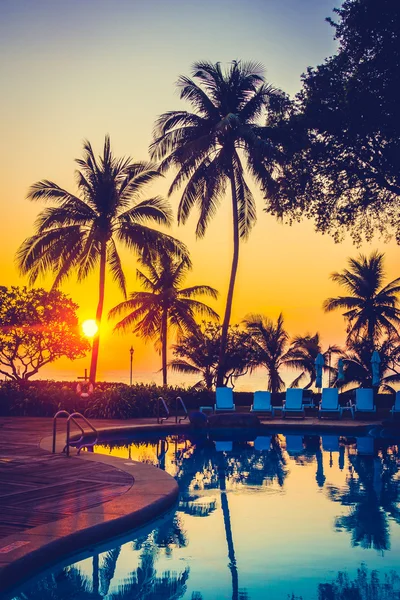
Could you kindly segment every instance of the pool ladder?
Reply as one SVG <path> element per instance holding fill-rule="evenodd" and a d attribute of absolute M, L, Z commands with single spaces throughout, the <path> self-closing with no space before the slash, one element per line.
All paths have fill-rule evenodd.
<path fill-rule="evenodd" d="M 183 400 L 180 396 L 177 396 L 175 400 L 175 423 L 179 423 L 189 417 L 187 409 Z M 157 400 L 157 423 L 161 424 L 165 421 L 169 419 L 171 415 L 168 407 L 164 399 L 160 396 Z M 178 412 L 179 404 L 183 410 L 183 417 L 178 417 Z M 165 416 L 161 416 L 161 408 L 164 410 Z"/>
<path fill-rule="evenodd" d="M 71 421 L 81 430 L 81 436 L 78 440 L 74 441 L 74 446 L 78 447 L 78 455 L 83 447 L 92 447 L 98 442 L 98 432 L 95 427 L 91 424 L 89 420 L 80 413 L 75 411 L 71 413 L 65 410 L 60 410 L 53 416 L 53 434 L 52 453 L 56 453 L 56 436 L 57 432 L 56 427 L 58 417 L 66 417 L 67 419 L 66 444 L 63 449 L 63 453 L 65 453 L 67 457 L 71 456 L 69 451 L 71 444 L 70 438 L 71 432 Z M 78 419 L 83 420 L 91 429 L 95 436 L 94 441 L 86 442 L 82 445 L 78 445 L 84 440 L 85 435 L 85 431 L 78 421 Z"/>

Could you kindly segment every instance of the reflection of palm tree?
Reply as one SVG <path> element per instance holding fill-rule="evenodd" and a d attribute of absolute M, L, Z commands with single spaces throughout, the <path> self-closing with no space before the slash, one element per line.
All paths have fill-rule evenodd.
<path fill-rule="evenodd" d="M 357 577 L 351 581 L 347 572 L 338 572 L 336 579 L 330 583 L 321 583 L 318 587 L 318 596 L 319 600 L 393 600 L 400 597 L 400 578 L 394 570 L 384 574 L 384 581 L 380 581 L 378 571 L 374 570 L 369 572 L 364 564 L 357 571 Z"/>
<path fill-rule="evenodd" d="M 110 139 L 106 135 L 102 157 L 97 159 L 89 142 L 84 143 L 84 158 L 76 161 L 81 169 L 77 171 L 78 185 L 81 199 L 48 180 L 39 181 L 30 188 L 27 198 L 34 200 L 54 201 L 58 206 L 45 209 L 39 216 L 35 235 L 25 240 L 18 250 L 17 259 L 21 273 L 30 275 L 30 282 L 34 283 L 38 276 L 50 271 L 55 277 L 53 287 L 57 287 L 73 270 L 77 270 L 79 281 L 99 266 L 99 295 L 95 321 L 100 325 L 103 311 L 106 268 L 108 264 L 113 277 L 126 297 L 125 279 L 117 246 L 118 241 L 123 242 L 130 249 L 141 254 L 150 249 L 168 247 L 174 251 L 182 251 L 184 246 L 172 238 L 149 227 L 146 223 L 169 225 L 172 219 L 171 209 L 160 196 L 138 202 L 146 185 L 161 175 L 151 163 L 134 163 L 128 158 L 117 159 L 113 154 L 110 145 Z M 99 332 L 94 338 L 90 371 L 90 381 L 95 382 L 99 345 Z"/>
<path fill-rule="evenodd" d="M 333 486 L 329 486 L 329 495 L 332 500 L 351 507 L 349 514 L 336 518 L 336 527 L 352 532 L 352 546 L 360 545 L 364 548 L 373 548 L 377 550 L 384 550 L 390 548 L 389 529 L 387 519 L 388 513 L 400 523 L 400 512 L 397 507 L 399 496 L 399 487 L 398 482 L 393 480 L 393 473 L 388 466 L 392 458 L 385 456 L 384 461 L 385 469 L 382 470 L 381 459 L 370 456 L 350 456 L 351 464 L 347 481 L 347 490 L 342 490 Z M 359 477 L 354 477 L 356 472 Z"/>
<path fill-rule="evenodd" d="M 180 287 L 190 268 L 188 259 L 175 260 L 169 253 L 165 252 L 157 258 L 152 257 L 152 260 L 144 263 L 148 271 L 147 275 L 138 270 L 137 276 L 146 291 L 132 293 L 129 300 L 122 302 L 110 311 L 109 316 L 114 317 L 129 311 L 127 315 L 115 326 L 115 330 L 130 330 L 134 326 L 133 332 L 137 333 L 146 339 L 154 339 L 161 348 L 162 360 L 163 385 L 167 385 L 167 346 L 168 330 L 175 328 L 180 335 L 197 330 L 197 325 L 194 318 L 196 314 L 217 319 L 218 315 L 207 305 L 195 299 L 196 296 L 207 296 L 216 299 L 218 294 L 214 288 L 204 285 L 199 285 L 186 288 Z"/>
<path fill-rule="evenodd" d="M 99 600 L 99 596 L 92 593 L 90 581 L 76 568 L 72 567 L 64 568 L 58 575 L 48 574 L 32 584 L 20 593 L 16 595 L 14 600 L 69 600 L 73 598 L 78 598 L 84 600 Z"/>

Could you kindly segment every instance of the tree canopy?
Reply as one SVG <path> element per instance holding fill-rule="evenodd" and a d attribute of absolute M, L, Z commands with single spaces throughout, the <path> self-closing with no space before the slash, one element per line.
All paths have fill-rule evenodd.
<path fill-rule="evenodd" d="M 25 381 L 37 373 L 43 366 L 64 356 L 72 360 L 84 357 L 90 348 L 90 343 L 80 334 L 76 312 L 78 305 L 61 292 L 56 290 L 48 292 L 43 289 L 31 289 L 15 287 L 7 288 L 1 287 L 0 292 L 0 372 L 12 379 L 19 382 Z"/>
<path fill-rule="evenodd" d="M 269 203 L 267 209 L 281 216 L 298 219 L 304 214 L 315 219 L 317 230 L 331 233 L 338 241 L 347 230 L 358 244 L 363 238 L 370 239 L 375 231 L 385 234 L 394 234 L 400 244 L 400 104 L 398 100 L 400 85 L 400 4 L 391 0 L 345 0 L 341 8 L 334 10 L 339 20 L 327 19 L 334 29 L 339 46 L 337 53 L 318 66 L 309 69 L 303 77 L 303 87 L 295 102 L 295 109 L 288 123 L 294 138 L 287 148 L 288 163 L 280 182 L 279 200 L 273 205 Z"/>

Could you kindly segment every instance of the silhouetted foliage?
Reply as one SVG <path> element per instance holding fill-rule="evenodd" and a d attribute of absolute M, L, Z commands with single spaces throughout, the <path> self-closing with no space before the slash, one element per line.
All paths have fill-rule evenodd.
<path fill-rule="evenodd" d="M 349 231 L 356 242 L 371 238 L 375 230 L 382 233 L 394 233 L 400 243 L 400 104 L 397 99 L 400 86 L 400 4 L 391 0 L 345 0 L 341 8 L 334 9 L 339 22 L 328 19 L 335 31 L 335 37 L 339 44 L 338 52 L 321 65 L 309 69 L 303 77 L 303 88 L 297 99 L 297 109 L 290 122 L 294 142 L 287 148 L 289 163 L 282 176 L 280 193 L 275 203 L 269 203 L 267 209 L 276 214 L 298 219 L 304 214 L 315 219 L 316 228 L 323 232 L 330 232 L 338 241 L 342 234 Z"/>
<path fill-rule="evenodd" d="M 194 111 L 170 111 L 160 116 L 155 124 L 154 139 L 150 149 L 153 158 L 161 161 L 161 168 L 163 172 L 172 167 L 179 169 L 169 189 L 170 194 L 186 183 L 178 208 L 178 222 L 185 223 L 193 207 L 197 205 L 200 214 L 196 230 L 197 236 L 202 237 L 229 185 L 233 215 L 233 234 L 234 248 L 229 287 L 222 329 L 217 385 L 222 386 L 225 372 L 224 361 L 239 254 L 239 240 L 247 238 L 256 219 L 256 208 L 253 195 L 245 180 L 244 162 L 249 172 L 267 193 L 273 193 L 275 168 L 280 156 L 272 140 L 268 138 L 268 129 L 259 125 L 260 117 L 265 115 L 272 120 L 280 109 L 280 101 L 284 98 L 283 94 L 265 83 L 262 67 L 258 64 L 233 61 L 224 73 L 219 63 L 199 62 L 193 65 L 192 78 L 181 76 L 178 81 L 181 99 L 188 101 Z"/>
<path fill-rule="evenodd" d="M 44 366 L 64 356 L 72 360 L 84 357 L 90 348 L 88 341 L 80 334 L 76 312 L 78 305 L 62 293 L 56 290 L 48 292 L 41 288 L 33 289 L 14 287 L 9 289 L 2 287 L 0 291 L 0 372 L 16 382 L 24 382 L 36 374 Z"/>
<path fill-rule="evenodd" d="M 133 331 L 146 339 L 156 339 L 156 347 L 161 348 L 162 360 L 163 384 L 167 384 L 167 345 L 168 331 L 175 329 L 180 337 L 196 331 L 197 327 L 195 316 L 199 315 L 211 318 L 218 319 L 217 313 L 206 304 L 195 299 L 199 296 L 206 296 L 216 299 L 219 293 L 210 286 L 198 285 L 182 289 L 181 285 L 190 269 L 190 264 L 187 259 L 176 260 L 170 253 L 165 252 L 143 263 L 149 275 L 137 270 L 137 277 L 145 291 L 132 293 L 129 300 L 124 301 L 112 309 L 109 313 L 109 319 L 128 312 L 127 316 L 117 323 L 114 329 L 126 331 L 133 327 Z"/>

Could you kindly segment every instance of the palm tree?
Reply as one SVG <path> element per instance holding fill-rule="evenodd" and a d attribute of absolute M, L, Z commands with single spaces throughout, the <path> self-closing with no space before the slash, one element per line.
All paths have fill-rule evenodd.
<path fill-rule="evenodd" d="M 273 393 L 279 392 L 286 387 L 279 373 L 280 368 L 285 363 L 286 355 L 286 349 L 289 337 L 284 328 L 283 314 L 279 314 L 276 324 L 270 319 L 262 315 L 251 314 L 244 321 L 247 331 L 251 337 L 253 353 L 252 369 L 263 365 L 267 369 L 268 375 L 268 380 L 267 387 Z"/>
<path fill-rule="evenodd" d="M 57 206 L 44 209 L 38 216 L 35 235 L 26 239 L 17 251 L 17 262 L 21 273 L 28 274 L 32 285 L 40 275 L 50 272 L 55 276 L 53 288 L 57 288 L 75 269 L 80 281 L 99 266 L 99 294 L 96 319 L 100 331 L 104 302 L 106 266 L 108 265 L 112 275 L 126 298 L 126 285 L 117 243 L 122 242 L 130 249 L 142 256 L 150 250 L 168 247 L 170 251 L 185 253 L 185 246 L 173 238 L 151 228 L 148 224 L 171 225 L 172 215 L 169 205 L 159 196 L 140 201 L 145 187 L 159 177 L 160 173 L 152 163 L 139 162 L 134 164 L 130 158 L 116 158 L 112 153 L 109 136 L 105 136 L 103 156 L 96 160 L 91 144 L 84 141 L 84 158 L 75 160 L 80 168 L 76 173 L 80 198 L 74 195 L 48 180 L 39 181 L 30 188 L 27 198 L 31 200 L 53 201 Z M 94 337 L 89 381 L 95 382 L 98 356 L 100 332 Z"/>
<path fill-rule="evenodd" d="M 393 392 L 395 391 L 393 385 L 400 382 L 400 341 L 398 336 L 390 336 L 380 341 L 379 345 L 374 345 L 370 339 L 358 339 L 351 343 L 346 351 L 342 356 L 344 368 L 344 380 L 342 389 L 349 389 L 353 384 L 357 387 L 372 387 L 372 370 L 371 361 L 372 355 L 375 349 L 379 352 L 380 362 L 379 368 L 380 376 L 379 388 L 383 390 Z"/>
<path fill-rule="evenodd" d="M 361 337 L 368 337 L 375 343 L 384 332 L 397 334 L 396 326 L 400 325 L 400 311 L 397 307 L 398 300 L 397 296 L 400 291 L 400 278 L 397 278 L 381 289 L 385 277 L 383 265 L 384 254 L 374 251 L 369 258 L 361 254 L 357 259 L 348 259 L 349 267 L 341 273 L 336 272 L 331 275 L 331 279 L 341 285 L 349 292 L 351 296 L 341 296 L 334 298 L 329 298 L 323 303 L 324 310 L 328 312 L 338 309 L 345 309 L 344 316 L 348 324 L 347 330 L 348 336 L 348 341 Z"/>
<path fill-rule="evenodd" d="M 297 336 L 292 340 L 291 346 L 285 357 L 285 364 L 290 368 L 301 370 L 300 375 L 291 383 L 291 387 L 297 387 L 306 376 L 310 379 L 304 389 L 310 388 L 316 380 L 316 368 L 315 361 L 320 352 L 326 358 L 332 354 L 339 354 L 341 351 L 339 347 L 333 345 L 329 347 L 327 351 L 323 353 L 319 334 L 318 331 L 315 335 Z M 329 370 L 334 371 L 334 369 L 325 365 L 324 370 Z"/>
<path fill-rule="evenodd" d="M 161 160 L 160 170 L 164 171 L 175 166 L 178 170 L 169 190 L 169 195 L 186 183 L 178 208 L 178 223 L 185 223 L 193 207 L 197 205 L 200 213 L 195 234 L 202 238 L 229 184 L 230 187 L 233 221 L 233 255 L 227 299 L 222 329 L 217 382 L 218 387 L 224 384 L 224 360 L 239 254 L 239 240 L 247 238 L 256 219 L 255 201 L 244 177 L 244 161 L 249 172 L 270 196 L 275 188 L 273 177 L 278 158 L 277 146 L 268 136 L 269 128 L 258 126 L 258 120 L 265 112 L 267 117 L 277 111 L 279 102 L 272 101 L 281 99 L 284 95 L 265 83 L 262 67 L 258 64 L 233 61 L 226 72 L 222 71 L 220 63 L 199 62 L 193 65 L 192 78 L 182 76 L 177 80 L 181 99 L 189 101 L 195 112 L 171 111 L 160 116 L 155 125 L 154 140 L 150 148 L 152 159 Z"/>
<path fill-rule="evenodd" d="M 190 268 L 190 264 L 187 258 L 175 259 L 170 253 L 166 252 L 150 261 L 142 261 L 149 274 L 137 270 L 137 277 L 146 291 L 131 293 L 130 298 L 113 308 L 109 314 L 109 318 L 113 318 L 125 312 L 130 311 L 123 319 L 116 324 L 115 330 L 126 330 L 134 326 L 133 332 L 137 333 L 146 339 L 156 339 L 161 348 L 162 360 L 163 386 L 167 384 L 167 354 L 168 328 L 176 329 L 180 335 L 195 330 L 197 326 L 194 316 L 198 314 L 214 319 L 218 319 L 217 313 L 207 305 L 193 298 L 197 296 L 206 296 L 216 299 L 219 293 L 213 288 L 203 285 L 192 286 L 184 289 L 180 287 Z"/>

